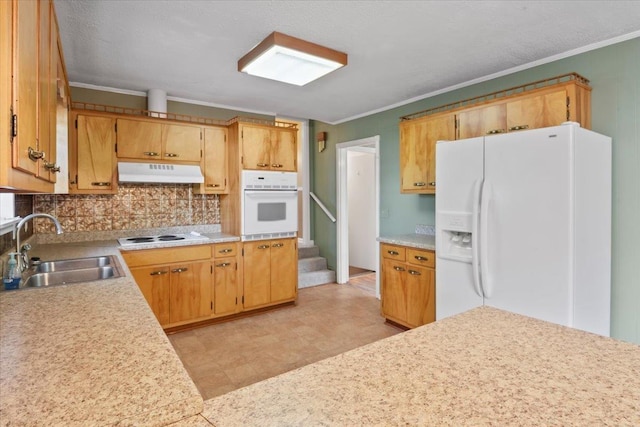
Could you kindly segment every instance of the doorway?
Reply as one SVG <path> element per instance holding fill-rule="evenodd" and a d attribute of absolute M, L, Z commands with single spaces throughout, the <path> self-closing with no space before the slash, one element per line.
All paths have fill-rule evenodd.
<path fill-rule="evenodd" d="M 349 266 L 352 265 L 350 251 L 352 240 L 356 239 L 364 241 L 367 253 L 362 253 L 364 261 L 358 259 L 355 263 L 363 263 L 367 269 L 378 271 L 379 247 L 376 240 L 379 234 L 379 170 L 379 135 L 375 136 L 336 144 L 337 174 L 337 252 L 336 279 L 338 283 L 343 284 L 349 282 Z M 370 216 L 370 219 L 360 221 L 358 225 L 361 234 L 351 234 L 350 217 L 358 217 Z M 358 182 L 357 186 L 367 186 L 356 197 L 350 196 L 349 185 L 351 180 Z M 380 298 L 379 283 L 379 274 L 376 274 L 376 296 Z M 349 163 L 353 172 L 360 172 L 360 175 L 349 176 Z M 363 203 L 367 203 L 365 210 L 359 210 Z M 363 247 L 358 240 L 355 247 Z M 365 171 L 372 168 L 372 174 Z M 363 202 L 363 198 L 371 201 Z"/>

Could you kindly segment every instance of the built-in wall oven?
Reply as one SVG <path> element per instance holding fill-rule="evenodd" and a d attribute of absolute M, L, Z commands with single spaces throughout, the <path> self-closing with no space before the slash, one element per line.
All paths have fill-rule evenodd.
<path fill-rule="evenodd" d="M 243 241 L 252 240 L 260 240 L 285 237 L 296 237 L 298 225 L 297 172 L 259 171 L 244 170 L 242 174 L 242 204 L 241 237 Z"/>

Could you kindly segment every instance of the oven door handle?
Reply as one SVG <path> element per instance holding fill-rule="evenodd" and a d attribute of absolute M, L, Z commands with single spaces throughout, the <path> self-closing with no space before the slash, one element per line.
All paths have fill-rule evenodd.
<path fill-rule="evenodd" d="M 250 197 L 271 198 L 293 198 L 297 197 L 297 190 L 245 190 L 244 192 L 245 196 Z"/>

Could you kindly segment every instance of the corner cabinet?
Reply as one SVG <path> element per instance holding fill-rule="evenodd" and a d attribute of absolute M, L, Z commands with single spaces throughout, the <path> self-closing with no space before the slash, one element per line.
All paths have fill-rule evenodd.
<path fill-rule="evenodd" d="M 0 114 L 5 118 L 0 125 L 0 187 L 19 191 L 40 192 L 53 192 L 57 172 L 62 172 L 56 161 L 58 88 L 67 86 L 62 58 L 59 48 L 59 39 L 54 7 L 50 0 L 30 1 L 0 1 L 0 77 Z"/>
<path fill-rule="evenodd" d="M 435 321 L 435 252 L 403 246 L 384 244 L 380 246 L 381 262 L 381 287 L 382 313 L 385 318 L 395 323 L 411 328 L 420 326 Z"/>
<path fill-rule="evenodd" d="M 439 140 L 455 140 L 559 125 L 567 121 L 577 122 L 588 130 L 591 126 L 590 88 L 586 78 L 572 73 L 481 96 L 473 99 L 461 101 L 402 117 L 399 126 L 400 167 L 401 193 L 416 194 L 436 194 L 435 169 L 435 143 Z"/>

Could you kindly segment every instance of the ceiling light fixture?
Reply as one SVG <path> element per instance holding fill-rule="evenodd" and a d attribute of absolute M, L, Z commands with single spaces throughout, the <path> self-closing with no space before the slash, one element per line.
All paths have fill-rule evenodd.
<path fill-rule="evenodd" d="M 238 61 L 238 71 L 244 72 L 248 74 L 292 84 L 302 86 L 346 65 L 347 61 L 347 54 L 290 36 L 277 32 L 273 32 L 264 40 Z"/>

